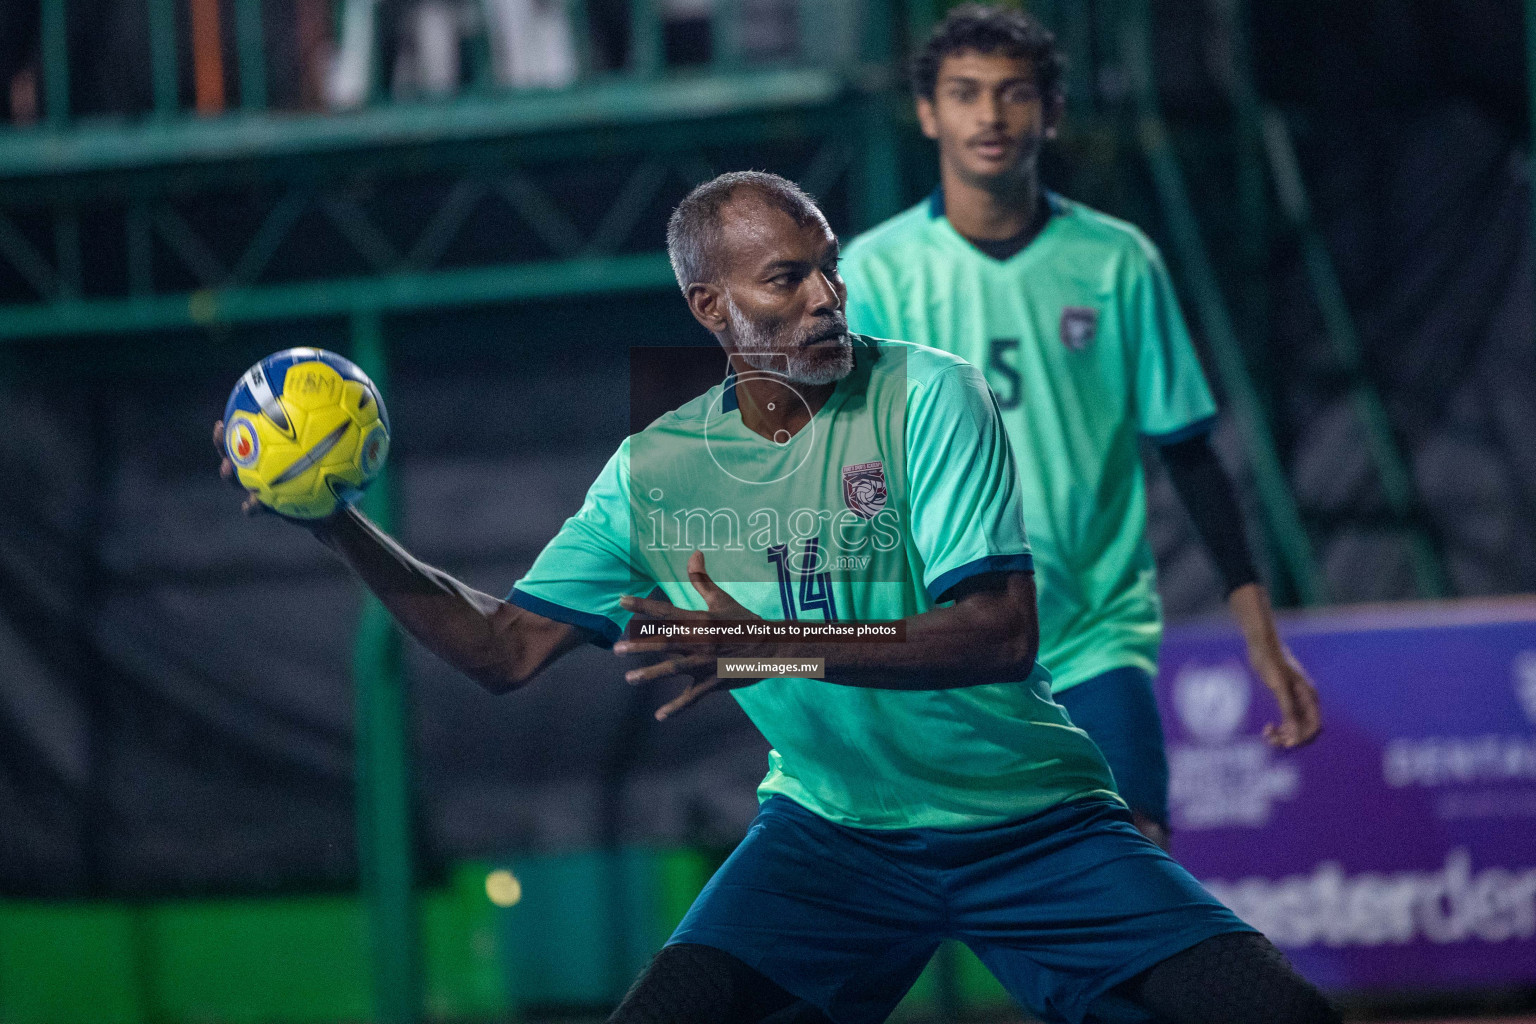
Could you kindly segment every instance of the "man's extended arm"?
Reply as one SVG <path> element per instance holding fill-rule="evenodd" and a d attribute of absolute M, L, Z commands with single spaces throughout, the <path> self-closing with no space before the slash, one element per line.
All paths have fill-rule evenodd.
<path fill-rule="evenodd" d="M 1159 451 L 1174 486 L 1223 579 L 1229 607 L 1246 639 L 1250 663 L 1263 683 L 1272 691 L 1283 715 L 1280 724 L 1265 726 L 1265 735 L 1274 745 L 1289 747 L 1311 742 L 1322 726 L 1316 691 L 1306 674 L 1280 638 L 1267 593 L 1258 578 L 1244 532 L 1242 515 L 1230 480 L 1210 444 L 1208 433 L 1196 437 L 1161 446 Z"/>
<path fill-rule="evenodd" d="M 421 562 L 353 507 L 344 506 L 329 518 L 304 524 L 315 537 L 338 554 L 356 573 L 406 631 L 435 654 L 493 693 L 505 692 L 525 684 L 557 658 L 588 640 L 588 634 L 579 628 L 545 618 L 474 589 L 445 572 Z M 221 464 L 221 476 L 233 483 L 233 468 L 226 457 Z M 252 494 L 247 496 L 245 508 L 248 513 L 263 509 Z M 222 454 L 222 424 L 214 425 L 214 443 Z"/>
<path fill-rule="evenodd" d="M 882 689 L 933 690 L 1024 680 L 1032 672 L 1039 643 L 1033 575 L 1027 572 L 1001 572 L 973 576 L 952 591 L 953 605 L 935 608 L 904 619 L 904 642 L 827 643 L 822 641 L 725 642 L 676 638 L 619 641 L 613 648 L 617 654 L 646 653 L 659 658 L 654 664 L 625 673 L 629 683 L 642 683 L 680 675 L 692 676 L 694 682 L 677 698 L 656 712 L 663 719 L 714 690 L 749 685 L 753 680 L 720 680 L 715 671 L 721 657 L 824 658 L 827 683 Z M 682 609 L 665 600 L 625 597 L 624 608 L 655 620 L 688 623 L 759 620 L 709 578 L 702 553 L 694 552 L 688 564 L 689 579 L 706 604 L 706 611 Z"/>
<path fill-rule="evenodd" d="M 354 508 L 349 507 L 313 528 L 311 532 L 344 560 L 407 632 L 439 657 L 493 693 L 506 692 L 525 684 L 556 659 L 587 641 L 589 635 L 577 627 L 552 620 L 471 588 L 451 575 L 416 558 Z"/>
<path fill-rule="evenodd" d="M 963 582 L 950 593 L 955 603 L 906 618 L 904 643 L 841 643 L 824 648 L 827 681 L 858 687 L 931 690 L 1025 680 L 1034 669 L 1039 638 L 1034 574 L 1020 571 L 982 574 Z M 788 649 L 780 657 L 795 657 L 798 650 Z"/>

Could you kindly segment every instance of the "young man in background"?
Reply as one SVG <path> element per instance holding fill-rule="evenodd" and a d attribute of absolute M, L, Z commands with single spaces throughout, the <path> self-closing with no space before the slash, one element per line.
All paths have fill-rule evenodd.
<path fill-rule="evenodd" d="M 1137 228 L 1043 190 L 1038 167 L 1039 150 L 1056 134 L 1063 110 L 1063 59 L 1052 34 L 1027 14 L 969 3 L 955 9 L 938 25 L 914 63 L 913 84 L 921 129 L 938 144 L 942 184 L 928 199 L 854 240 L 843 257 L 851 329 L 928 345 L 962 356 L 986 371 L 1014 448 L 1039 586 L 1041 660 L 1054 676 L 1054 696 L 1104 752 L 1139 829 L 1166 848 L 1168 841 L 1168 771 L 1152 684 L 1162 627 L 1153 555 L 1146 537 L 1146 495 L 1137 437 L 1152 440 L 1225 583 L 1228 603 L 1247 640 L 1250 664 L 1278 701 L 1282 721 L 1264 730 L 1271 743 L 1287 748 L 1311 742 L 1321 727 L 1316 691 L 1277 634 L 1269 599 L 1254 570 L 1233 488 L 1208 441 L 1217 412 L 1158 252 Z"/>

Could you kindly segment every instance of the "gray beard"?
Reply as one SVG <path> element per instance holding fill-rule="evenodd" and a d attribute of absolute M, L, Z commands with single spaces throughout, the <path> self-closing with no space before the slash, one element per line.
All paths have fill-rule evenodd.
<path fill-rule="evenodd" d="M 852 371 L 854 362 L 852 341 L 846 331 L 839 339 L 834 349 L 820 348 L 809 352 L 794 344 L 788 347 L 781 346 L 776 337 L 742 314 L 727 293 L 725 297 L 725 306 L 737 352 L 754 369 L 779 375 L 794 383 L 809 385 L 824 385 L 840 380 Z"/>

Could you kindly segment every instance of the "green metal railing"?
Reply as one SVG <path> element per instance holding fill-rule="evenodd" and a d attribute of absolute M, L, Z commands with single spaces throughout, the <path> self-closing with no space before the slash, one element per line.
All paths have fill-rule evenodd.
<path fill-rule="evenodd" d="M 382 603 L 370 595 L 365 602 L 354 645 L 355 728 L 357 793 L 357 832 L 368 916 L 373 1018 L 376 1024 L 408 1024 L 420 1015 L 423 988 L 420 939 L 414 881 L 410 740 L 407 682 L 402 666 L 402 635 Z M 384 393 L 388 391 L 389 361 L 379 313 L 365 310 L 352 314 L 352 358 Z M 398 508 L 393 475 L 386 466 L 363 500 L 364 511 L 387 532 L 395 530 Z"/>
<path fill-rule="evenodd" d="M 1403 537 L 1419 593 L 1430 599 L 1450 592 L 1441 556 L 1427 530 L 1408 464 L 1400 449 L 1383 402 L 1367 374 L 1358 335 L 1334 265 L 1312 213 L 1287 124 L 1280 113 L 1264 104 L 1256 91 L 1248 61 L 1244 2 L 1225 0 L 1212 6 L 1227 37 L 1226 64 L 1218 72 L 1236 114 L 1240 275 L 1237 284 L 1251 348 L 1267 341 L 1264 274 L 1268 187 L 1272 182 L 1283 218 L 1300 241 L 1303 263 L 1335 361 L 1348 383 L 1350 404 L 1364 431 L 1367 448 L 1391 516 L 1392 528 Z M 1270 537 L 1277 550 L 1279 564 L 1304 605 L 1326 601 L 1326 586 L 1278 454 L 1266 406 L 1248 368 L 1242 344 L 1195 217 L 1194 206 L 1159 110 L 1150 59 L 1150 11 L 1146 0 L 1135 0 L 1125 24 L 1125 62 L 1132 80 L 1139 135 L 1176 251 L 1235 417 L 1244 434 Z"/>
<path fill-rule="evenodd" d="M 466 85 L 453 97 L 393 100 L 384 89 L 380 54 L 369 52 L 366 96 L 358 107 L 324 112 L 273 109 L 262 0 L 233 0 L 233 67 L 239 102 L 211 117 L 182 104 L 178 7 L 189 0 L 147 0 L 144 8 L 150 107 L 141 118 L 84 118 L 70 108 L 69 0 L 43 2 L 40 40 L 43 120 L 28 127 L 0 125 L 0 256 L 37 300 L 0 302 L 0 341 L 94 335 L 117 340 L 131 334 L 341 316 L 352 324 L 352 357 L 387 389 L 389 313 L 674 286 L 659 239 L 638 253 L 622 248 L 643 210 L 669 187 L 713 172 L 697 152 L 701 135 L 716 146 L 798 138 L 815 146 L 805 183 L 818 191 L 846 173 L 856 226 L 868 226 L 893 213 L 900 197 L 894 102 L 882 92 L 891 77 L 890 25 L 884 3 L 801 1 L 796 47 L 777 57 L 756 57 L 746 49 L 739 0 L 717 0 L 706 66 L 669 68 L 661 0 L 631 0 L 631 47 L 620 69 L 594 71 L 584 2 L 567 0 L 579 75 L 571 87 L 520 91 L 494 85 L 484 39 L 476 41 Z M 365 603 L 354 644 L 358 841 L 367 925 L 372 1018 L 382 1024 L 408 1024 L 422 1014 L 421 931 L 413 878 L 408 703 L 398 631 L 377 601 Z M 450 179 L 436 209 L 402 246 L 403 231 L 383 232 L 346 190 L 346 178 L 422 172 Z M 449 242 L 484 201 L 508 206 L 553 256 L 459 267 L 441 262 Z M 598 198 L 608 209 L 590 230 L 558 209 L 529 166 L 579 160 L 633 155 L 626 182 Z M 267 271 L 304 215 L 330 219 L 371 272 L 297 280 Z M 230 188 L 273 197 L 235 256 L 204 238 L 178 202 Z M 91 291 L 82 282 L 82 208 L 122 218 L 122 285 Z M 388 530 L 400 526 L 388 472 L 367 496 L 366 511 Z M 334 9 L 379 37 L 376 0 L 338 0 Z M 201 285 L 193 290 L 156 290 L 190 272 Z M 51 245 L 35 229 L 39 210 L 51 221 Z"/>
<path fill-rule="evenodd" d="M 789 53 L 752 55 L 747 51 L 741 0 L 715 0 L 710 26 L 710 49 L 706 72 L 718 76 L 768 69 L 804 68 L 847 70 L 863 60 L 881 60 L 881 54 L 869 52 L 870 24 L 883 16 L 883 3 L 806 1 L 796 4 L 795 44 Z M 652 82 L 669 72 L 665 58 L 665 13 L 660 0 L 633 0 L 630 4 L 630 44 L 621 66 L 608 71 L 593 69 L 594 45 L 585 0 L 564 0 L 578 75 L 572 88 L 621 82 Z M 149 59 L 146 71 L 151 88 L 153 118 L 160 121 L 193 114 L 181 101 L 182 64 L 177 9 L 190 0 L 146 0 L 144 13 Z M 269 61 L 263 25 L 263 0 L 233 0 L 233 60 L 240 103 L 226 114 L 260 114 L 269 110 Z M 59 130 L 75 119 L 70 106 L 71 67 L 67 29 L 72 0 L 48 0 L 42 6 L 40 53 L 45 115 L 41 130 Z M 368 85 L 361 107 L 398 106 L 382 86 L 385 72 L 378 42 L 385 37 L 378 0 L 336 0 L 337 30 L 344 41 L 355 32 L 365 41 Z M 490 73 L 484 26 L 493 20 L 488 4 L 481 3 L 481 32 L 470 41 L 478 55 L 469 61 L 472 72 L 454 97 L 421 101 L 430 106 L 478 96 L 515 94 L 517 88 L 497 85 Z M 29 129 L 0 125 L 0 136 Z M 356 107 L 327 111 L 334 116 L 356 112 Z"/>
<path fill-rule="evenodd" d="M 567 87 L 522 89 L 493 83 L 482 32 L 468 62 L 473 72 L 455 94 L 441 97 L 391 97 L 383 87 L 378 0 L 335 0 L 336 12 L 369 26 L 369 88 L 361 104 L 328 110 L 272 109 L 268 57 L 263 28 L 263 0 L 234 0 L 234 76 L 239 103 L 212 117 L 181 103 L 182 62 L 176 10 L 192 0 L 148 0 L 144 12 L 149 60 L 143 70 L 153 101 L 143 117 L 78 116 L 68 103 L 73 76 L 67 35 L 72 0 L 49 0 L 43 7 L 40 53 L 44 117 L 34 125 L 0 124 L 0 183 L 10 195 L 0 207 L 38 197 L 32 182 L 117 172 L 121 175 L 172 167 L 185 176 L 194 167 L 217 168 L 245 162 L 466 142 L 713 117 L 733 113 L 830 103 L 850 90 L 875 91 L 891 78 L 890 13 L 882 0 L 800 0 L 793 47 L 781 54 L 748 54 L 738 0 L 718 0 L 708 64 L 673 67 L 666 64 L 664 12 L 660 0 L 631 0 L 631 41 L 620 66 L 604 71 L 591 67 L 593 43 L 583 0 L 566 0 L 579 74 Z"/>
<path fill-rule="evenodd" d="M 899 199 L 893 103 L 880 91 L 891 78 L 890 24 L 884 4 L 801 2 L 799 44 L 792 54 L 745 63 L 735 1 L 723 5 L 710 66 L 673 70 L 663 64 L 663 18 L 658 0 L 633 0 L 634 43 L 620 71 L 587 74 L 567 89 L 468 89 L 448 99 L 398 101 L 379 96 L 362 108 L 323 113 L 268 110 L 261 0 L 236 0 L 234 24 L 241 108 L 204 117 L 178 106 L 176 5 L 188 0 L 152 0 L 145 9 L 155 107 L 149 117 L 72 119 L 67 103 L 71 71 L 65 30 L 71 0 L 49 0 L 43 18 L 44 120 L 31 127 L 0 126 L 0 256 L 43 301 L 0 301 L 0 339 L 194 327 L 206 325 L 514 300 L 534 295 L 665 287 L 671 275 L 661 252 L 621 256 L 618 237 L 660 185 L 657 172 L 614 192 L 615 216 L 577 246 L 553 245 L 555 260 L 434 269 L 448 239 L 473 213 L 464 196 L 499 191 L 521 218 L 534 220 L 549 200 L 522 184 L 482 178 L 529 163 L 647 150 L 657 153 L 638 169 L 685 176 L 708 164 L 683 153 L 700 145 L 750 145 L 768 138 L 822 135 L 839 166 L 853 171 L 858 227 L 882 219 Z M 445 171 L 483 176 L 456 189 L 407 252 L 367 245 L 359 254 L 374 273 L 263 285 L 258 280 L 300 217 L 314 210 L 315 193 L 354 166 L 372 177 Z M 181 197 L 233 183 L 274 185 L 283 194 L 233 262 L 223 262 L 171 206 Z M 122 289 L 81 289 L 79 209 L 123 202 Z M 156 252 L 166 252 L 200 280 L 199 290 L 168 295 L 154 288 Z M 353 246 L 382 236 L 353 210 L 338 225 Z M 54 239 L 48 246 L 15 219 L 49 209 Z M 346 9 L 365 19 L 377 19 L 375 0 L 352 0 Z M 530 223 L 535 236 L 550 236 L 545 223 Z M 582 4 L 568 4 L 583 27 Z M 320 212 L 337 221 L 335 203 Z M 577 50 L 591 48 L 580 30 Z"/>

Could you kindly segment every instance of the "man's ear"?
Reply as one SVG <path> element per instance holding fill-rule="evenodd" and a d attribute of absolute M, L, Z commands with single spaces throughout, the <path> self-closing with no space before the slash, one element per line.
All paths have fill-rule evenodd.
<path fill-rule="evenodd" d="M 916 100 L 916 112 L 920 127 L 925 137 L 931 140 L 937 140 L 938 136 L 937 118 L 933 100 L 919 96 Z"/>
<path fill-rule="evenodd" d="M 695 319 L 711 333 L 719 334 L 725 330 L 729 321 L 724 306 L 724 289 L 720 284 L 695 282 L 689 285 L 685 293 L 686 301 Z"/>

